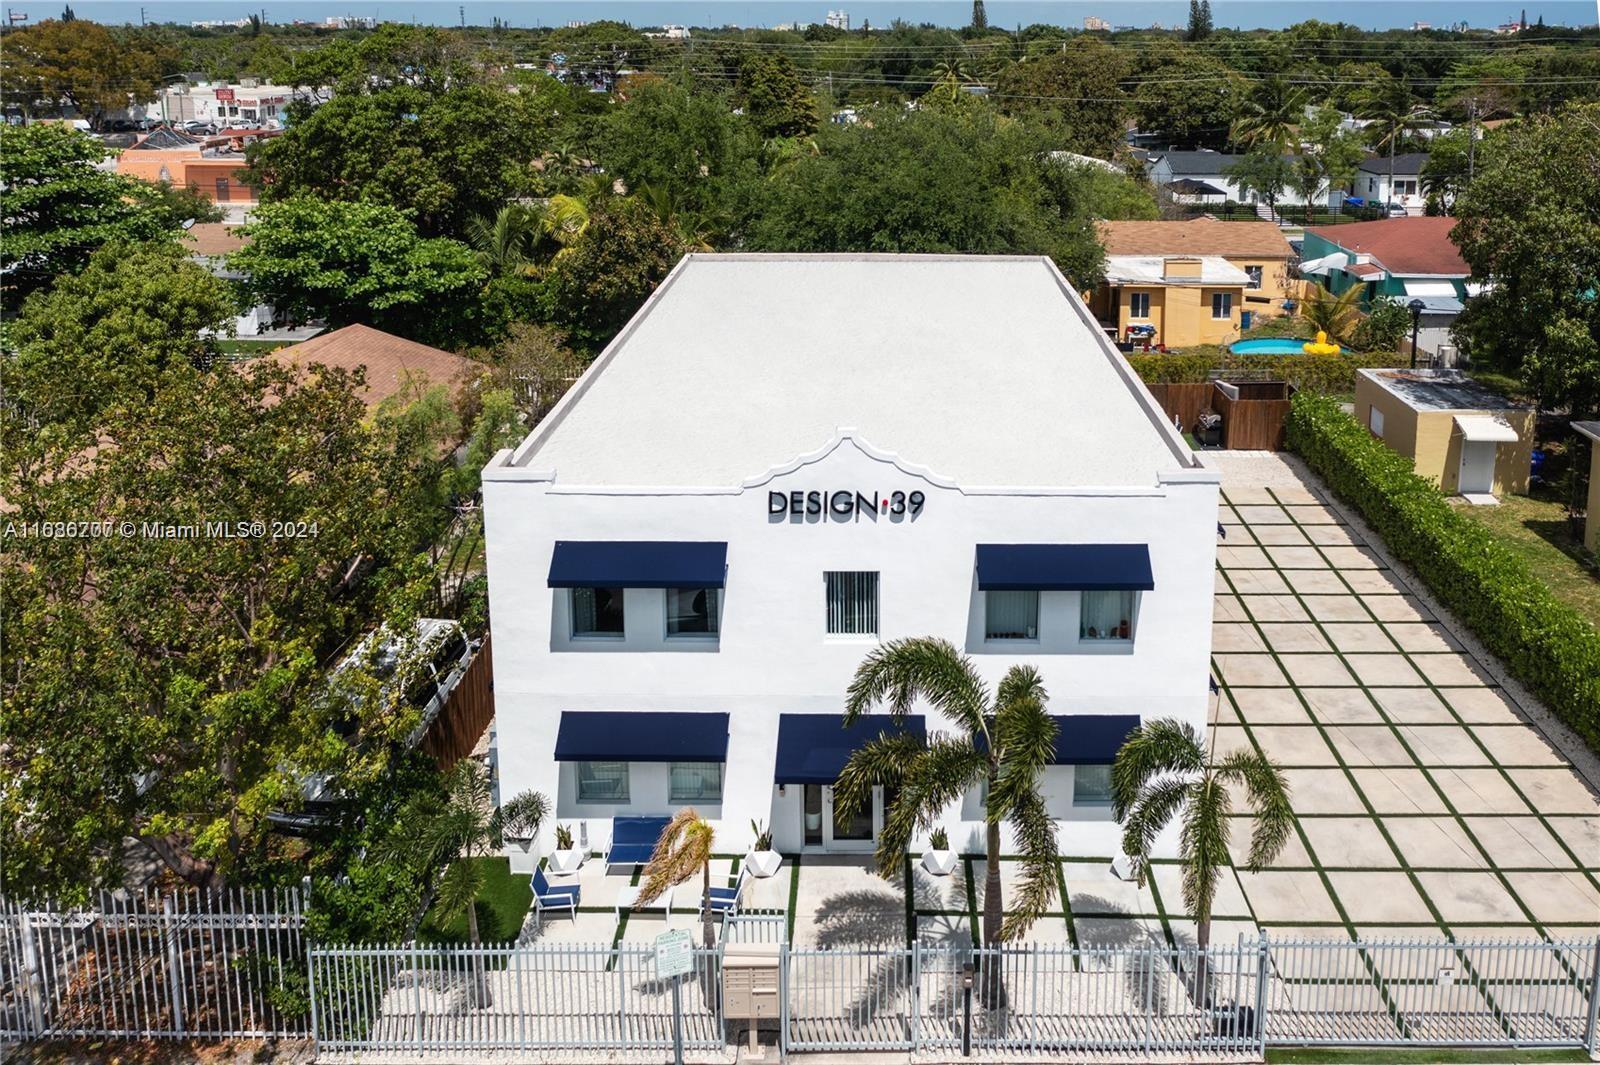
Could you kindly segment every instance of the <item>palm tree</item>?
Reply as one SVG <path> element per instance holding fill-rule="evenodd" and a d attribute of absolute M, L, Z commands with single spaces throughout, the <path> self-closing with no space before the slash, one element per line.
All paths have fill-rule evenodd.
<path fill-rule="evenodd" d="M 1358 109 L 1361 117 L 1370 120 L 1372 129 L 1376 136 L 1372 146 L 1379 150 L 1387 149 L 1389 161 L 1387 193 L 1388 202 L 1394 202 L 1394 179 L 1395 157 L 1398 143 L 1406 134 L 1432 116 L 1432 110 L 1424 105 L 1413 103 L 1410 88 L 1403 80 L 1391 78 L 1372 86 L 1363 96 Z"/>
<path fill-rule="evenodd" d="M 1210 941 L 1212 907 L 1219 879 L 1229 863 L 1233 785 L 1244 787 L 1255 815 L 1247 864 L 1252 872 L 1276 858 L 1286 843 L 1295 823 L 1282 770 L 1264 756 L 1251 750 L 1234 750 L 1218 761 L 1210 758 L 1195 727 L 1169 718 L 1142 723 L 1132 731 L 1118 753 L 1112 767 L 1113 816 L 1123 825 L 1123 848 L 1143 877 L 1148 867 L 1149 852 L 1158 835 L 1174 817 L 1181 819 L 1180 858 L 1184 866 L 1182 888 L 1185 906 L 1196 921 L 1197 956 L 1193 995 L 1198 1006 L 1208 1002 L 1205 953 Z"/>
<path fill-rule="evenodd" d="M 713 250 L 714 228 L 709 219 L 700 213 L 685 209 L 669 186 L 642 183 L 634 194 L 679 240 L 687 251 L 708 252 Z"/>
<path fill-rule="evenodd" d="M 643 870 L 644 879 L 639 892 L 639 902 L 647 903 L 657 898 L 670 887 L 688 880 L 697 872 L 701 872 L 703 880 L 702 893 L 703 943 L 708 950 L 714 946 L 714 925 L 710 902 L 710 862 L 713 854 L 714 828 L 692 808 L 679 810 L 668 824 Z"/>
<path fill-rule="evenodd" d="M 493 218 L 475 217 L 469 220 L 466 229 L 467 243 L 473 247 L 486 267 L 499 276 L 531 272 L 533 255 L 544 231 L 541 213 L 530 204 L 512 203 L 500 207 Z"/>
<path fill-rule="evenodd" d="M 1245 147 L 1265 147 L 1281 153 L 1293 142 L 1297 128 L 1304 118 L 1305 90 L 1280 76 L 1272 76 L 1259 83 L 1254 93 L 1243 104 L 1230 132 L 1232 140 Z"/>
<path fill-rule="evenodd" d="M 858 668 L 848 691 L 843 721 L 847 727 L 880 702 L 900 722 L 920 697 L 957 724 L 957 735 L 932 734 L 925 743 L 907 734 L 881 735 L 853 753 L 833 788 L 837 819 L 848 819 L 868 803 L 874 786 L 895 788 L 874 856 L 880 876 L 901 874 L 913 834 L 930 829 L 943 811 L 973 788 L 987 785 L 985 804 L 987 869 L 982 926 L 984 944 L 991 946 L 1021 936 L 1050 906 L 1057 890 L 1056 829 L 1038 789 L 1039 774 L 1055 755 L 1056 722 L 1045 712 L 1047 694 L 1033 666 L 1012 666 L 992 696 L 972 661 L 944 639 L 928 637 L 892 641 L 873 650 Z M 1010 823 L 1025 872 L 1009 910 L 1003 906 L 1000 873 L 1001 823 Z M 998 1001 L 997 986 L 984 1000 L 992 1005 Z"/>
<path fill-rule="evenodd" d="M 443 793 L 425 792 L 413 796 L 399 812 L 397 828 L 389 836 L 385 847 L 392 852 L 422 853 L 430 857 L 430 865 L 449 863 L 436 888 L 433 909 L 439 921 L 447 923 L 465 915 L 470 943 L 476 948 L 481 942 L 476 902 L 486 880 L 483 863 L 472 859 L 489 855 L 500 848 L 502 836 L 502 815 L 493 805 L 486 768 L 472 759 L 464 759 L 449 773 Z M 489 995 L 482 969 L 482 958 L 474 956 L 473 1001 L 481 1006 L 489 1004 Z"/>
<path fill-rule="evenodd" d="M 970 84 L 974 81 L 965 58 L 952 55 L 942 60 L 936 65 L 934 70 L 935 88 L 944 92 L 952 102 L 957 99 L 963 85 Z"/>
<path fill-rule="evenodd" d="M 1299 313 L 1313 328 L 1326 333 L 1328 341 L 1342 344 L 1347 342 L 1360 318 L 1358 305 L 1362 290 L 1360 285 L 1353 285 L 1337 296 L 1320 285 L 1311 285 L 1309 297 L 1301 303 Z"/>

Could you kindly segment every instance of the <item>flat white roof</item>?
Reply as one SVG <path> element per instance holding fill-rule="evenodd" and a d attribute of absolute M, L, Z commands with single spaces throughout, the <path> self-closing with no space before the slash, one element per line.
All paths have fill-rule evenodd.
<path fill-rule="evenodd" d="M 864 255 L 695 255 L 688 256 L 550 415 L 505 463 L 549 474 L 562 485 L 733 487 L 826 446 L 846 428 L 859 440 L 965 487 L 1155 486 L 1160 472 L 1199 469 L 1198 463 L 1057 270 L 1043 257 Z"/>
<path fill-rule="evenodd" d="M 1245 271 L 1219 256 L 1167 256 L 1107 255 L 1106 260 L 1106 279 L 1115 284 L 1247 286 L 1251 280 Z M 1199 260 L 1200 272 L 1199 277 L 1172 277 L 1166 275 L 1166 259 Z"/>

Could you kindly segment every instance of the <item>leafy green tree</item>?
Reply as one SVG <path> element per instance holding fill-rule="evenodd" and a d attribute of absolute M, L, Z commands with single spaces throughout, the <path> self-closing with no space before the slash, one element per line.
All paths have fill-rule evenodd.
<path fill-rule="evenodd" d="M 1295 822 L 1283 773 L 1272 761 L 1252 750 L 1236 750 L 1213 762 L 1194 727 L 1169 718 L 1142 723 L 1127 737 L 1112 766 L 1113 817 L 1123 825 L 1123 851 L 1135 860 L 1142 878 L 1148 867 L 1150 851 L 1162 831 L 1175 817 L 1181 824 L 1179 857 L 1183 865 L 1182 891 L 1185 911 L 1196 918 L 1196 945 L 1203 953 L 1210 945 L 1212 909 L 1218 883 L 1231 861 L 1228 849 L 1233 823 L 1233 787 L 1244 789 L 1255 816 L 1246 866 L 1254 872 L 1274 860 L 1293 833 Z M 1204 953 L 1197 957 L 1192 999 L 1204 1007 L 1211 997 Z"/>
<path fill-rule="evenodd" d="M 509 198 L 535 191 L 535 177 L 531 165 L 542 147 L 553 117 L 545 109 L 555 104 L 539 93 L 508 93 L 490 86 L 470 83 L 435 93 L 405 83 L 371 92 L 342 92 L 315 108 L 302 101 L 292 104 L 287 130 L 250 146 L 246 180 L 257 186 L 264 203 L 278 202 L 308 195 L 333 200 L 376 203 L 410 211 L 424 235 L 460 236 L 473 217 L 492 216 Z"/>
<path fill-rule="evenodd" d="M 1232 125 L 1231 140 L 1248 148 L 1265 148 L 1281 154 L 1295 142 L 1298 128 L 1304 120 L 1305 91 L 1279 75 L 1261 80 L 1241 105 Z"/>
<path fill-rule="evenodd" d="M 710 863 L 714 853 L 714 827 L 692 808 L 678 810 L 663 832 L 643 870 L 644 879 L 639 890 L 639 901 L 646 903 L 653 901 L 669 888 L 686 881 L 698 873 L 702 876 L 702 900 L 701 907 L 704 947 L 709 950 L 715 946 L 714 918 L 710 904 L 711 881 Z"/>
<path fill-rule="evenodd" d="M 872 113 L 870 123 L 827 129 L 819 137 L 819 154 L 800 157 L 770 182 L 746 243 L 755 250 L 1047 254 L 1079 285 L 1094 284 L 1104 263 L 1092 223 L 1095 207 L 1076 168 L 1062 166 L 1049 159 L 1050 142 L 1021 124 L 995 116 L 980 100 L 967 109 L 905 113 L 887 110 Z"/>
<path fill-rule="evenodd" d="M 807 136 L 815 132 L 819 124 L 817 102 L 811 91 L 801 80 L 791 59 L 782 52 L 748 53 L 739 68 L 736 96 L 761 135 L 766 138 Z"/>
<path fill-rule="evenodd" d="M 1133 108 L 1143 130 L 1164 135 L 1176 148 L 1220 147 L 1226 142 L 1234 118 L 1247 94 L 1247 83 L 1229 65 L 1191 47 L 1171 42 L 1152 47 L 1142 67 L 1161 72 L 1162 77 L 1141 77 L 1133 93 Z"/>
<path fill-rule="evenodd" d="M 732 102 L 720 91 L 695 92 L 689 85 L 654 77 L 636 80 L 626 100 L 605 116 L 596 134 L 596 157 L 608 174 L 620 178 L 630 191 L 644 184 L 671 189 L 686 208 L 702 212 L 740 213 L 740 205 L 759 180 L 760 136 L 748 118 L 733 114 Z"/>
<path fill-rule="evenodd" d="M 488 273 L 469 246 L 450 239 L 421 237 L 406 212 L 376 202 L 336 203 L 306 196 L 261 205 L 244 231 L 252 240 L 229 259 L 232 266 L 247 275 L 250 292 L 291 316 L 304 319 L 325 318 L 332 326 L 360 322 L 411 337 L 458 344 L 482 326 L 477 300 Z"/>
<path fill-rule="evenodd" d="M 95 887 L 121 885 L 124 839 L 142 840 L 180 879 L 208 889 L 268 876 L 276 856 L 269 814 L 301 806 L 305 779 L 323 773 L 334 788 L 367 784 L 387 766 L 390 751 L 419 723 L 418 711 L 362 667 L 329 678 L 324 662 L 372 616 L 379 584 L 402 588 L 400 580 L 359 581 L 361 573 L 392 574 L 433 534 L 439 519 L 414 504 L 415 484 L 377 428 L 368 425 L 355 378 L 335 370 L 307 377 L 270 358 L 216 373 L 178 362 L 165 366 L 148 397 L 105 406 L 88 434 L 48 421 L 0 418 L 0 487 L 11 522 L 108 520 L 106 536 L 7 538 L 7 593 L 0 603 L 9 656 L 0 687 L 6 712 L 0 768 L 8 782 L 0 803 L 8 838 L 0 866 L 10 891 L 82 900 Z M 6 389 L 28 370 L 6 359 L 0 367 Z M 270 536 L 268 522 L 287 522 L 307 535 Z M 205 522 L 220 522 L 244 535 L 204 535 Z"/>
<path fill-rule="evenodd" d="M 1394 353 L 1398 351 L 1410 328 L 1410 315 L 1405 305 L 1398 300 L 1385 296 L 1379 296 L 1372 301 L 1367 313 L 1355 326 L 1352 332 L 1352 346 L 1359 351 Z"/>
<path fill-rule="evenodd" d="M 1276 217 L 1276 202 L 1295 179 L 1294 164 L 1275 146 L 1269 145 L 1255 149 L 1223 168 L 1223 174 L 1231 179 L 1243 194 L 1254 195 L 1266 203 L 1269 213 Z"/>
<path fill-rule="evenodd" d="M 64 101 L 98 129 L 107 113 L 152 99 L 160 85 L 163 57 L 144 38 L 116 38 L 106 27 L 89 20 L 47 20 L 12 31 L 5 35 L 6 62 L 0 65 L 0 84 L 7 98 L 22 102 L 25 114 L 40 105 L 52 110 Z"/>
<path fill-rule="evenodd" d="M 0 130 L 0 232 L 0 269 L 6 276 L 6 283 L 25 293 L 48 282 L 58 274 L 80 268 L 98 247 L 112 241 L 143 241 L 157 237 L 169 228 L 169 219 L 151 205 L 157 197 L 152 186 L 96 167 L 110 154 L 98 141 L 66 125 L 39 123 Z"/>
<path fill-rule="evenodd" d="M 1123 146 L 1127 114 L 1127 97 L 1120 83 L 1128 69 L 1128 53 L 1094 36 L 1081 36 L 1055 50 L 1011 65 L 998 78 L 995 95 L 1003 112 L 1048 122 L 1050 130 L 1062 133 L 1059 148 L 1107 158 Z"/>
<path fill-rule="evenodd" d="M 149 402 L 164 370 L 177 365 L 208 367 L 216 356 L 215 335 L 230 327 L 238 300 L 231 288 L 170 243 L 111 244 L 98 251 L 80 273 L 62 276 L 52 288 L 37 292 L 23 303 L 8 332 L 15 354 L 11 365 L 16 372 L 7 391 L 12 400 L 40 420 L 91 430 L 103 408 L 116 404 Z"/>
<path fill-rule="evenodd" d="M 945 810 L 973 789 L 983 787 L 987 869 L 982 919 L 982 942 L 991 947 L 1019 937 L 1049 908 L 1057 893 L 1056 830 L 1039 790 L 1040 775 L 1055 756 L 1056 721 L 1046 712 L 1047 695 L 1037 671 L 1030 666 L 1012 666 L 992 693 L 971 660 L 946 640 L 930 638 L 892 640 L 871 651 L 858 668 L 848 691 L 842 723 L 847 727 L 881 703 L 900 722 L 921 699 L 955 723 L 956 734 L 920 737 L 882 734 L 853 753 L 835 785 L 836 818 L 848 818 L 868 804 L 875 785 L 894 789 L 874 857 L 881 876 L 902 875 L 914 835 L 930 828 Z M 1005 904 L 1000 876 L 1001 827 L 1009 824 L 1025 868 L 1015 896 Z M 995 1005 L 997 989 L 986 982 L 988 1004 Z"/>
<path fill-rule="evenodd" d="M 1455 202 L 1470 181 L 1476 166 L 1476 153 L 1484 146 L 1472 144 L 1469 140 L 1471 134 L 1468 130 L 1454 129 L 1430 140 L 1428 157 L 1422 166 L 1421 187 L 1425 197 L 1427 213 L 1434 215 L 1452 215 Z"/>
<path fill-rule="evenodd" d="M 1325 185 L 1329 194 L 1348 186 L 1365 154 L 1358 137 L 1342 128 L 1343 115 L 1333 107 L 1322 105 L 1313 110 L 1299 132 L 1306 148 L 1296 162 L 1297 178 L 1296 184 L 1309 206 Z"/>
<path fill-rule="evenodd" d="M 1197 42 L 1210 37 L 1213 31 L 1213 23 L 1209 0 L 1190 0 L 1188 22 L 1184 40 L 1191 42 Z"/>
<path fill-rule="evenodd" d="M 1600 252 L 1600 172 L 1593 164 L 1595 144 L 1600 143 L 1600 104 L 1584 104 L 1551 116 L 1530 117 L 1500 130 L 1480 159 L 1476 177 L 1459 195 L 1453 208 L 1459 221 L 1451 235 L 1476 278 L 1491 282 L 1483 293 L 1470 299 L 1454 327 L 1456 337 L 1477 362 L 1517 376 L 1549 407 L 1567 407 L 1574 420 L 1600 413 Z"/>
<path fill-rule="evenodd" d="M 545 285 L 549 318 L 568 329 L 579 345 L 597 351 L 616 334 L 681 258 L 683 247 L 677 235 L 646 206 L 623 198 L 612 198 L 593 207 L 582 233 L 553 262 Z"/>

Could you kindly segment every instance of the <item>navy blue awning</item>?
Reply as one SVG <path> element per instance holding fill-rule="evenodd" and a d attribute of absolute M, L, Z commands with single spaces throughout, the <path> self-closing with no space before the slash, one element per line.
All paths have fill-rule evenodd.
<path fill-rule="evenodd" d="M 1144 544 L 978 544 L 976 550 L 976 564 L 980 590 L 1151 590 L 1154 586 L 1148 547 Z"/>
<path fill-rule="evenodd" d="M 554 757 L 556 761 L 633 761 L 656 762 L 681 761 L 726 762 L 729 715 L 724 713 L 627 711 L 595 712 L 564 711 L 561 716 Z"/>
<path fill-rule="evenodd" d="M 726 542 L 696 541 L 569 541 L 556 541 L 547 584 L 554 588 L 593 587 L 676 588 L 723 587 L 726 573 Z"/>
<path fill-rule="evenodd" d="M 891 715 L 863 715 L 848 728 L 843 728 L 841 715 L 823 714 L 781 714 L 779 726 L 775 778 L 778 784 L 833 784 L 855 751 L 885 732 L 892 735 L 902 732 L 922 738 L 927 734 L 923 716 L 908 716 L 898 725 Z"/>
<path fill-rule="evenodd" d="M 1130 732 L 1140 724 L 1139 715 L 1053 715 L 1057 728 L 1055 765 L 1110 765 Z"/>

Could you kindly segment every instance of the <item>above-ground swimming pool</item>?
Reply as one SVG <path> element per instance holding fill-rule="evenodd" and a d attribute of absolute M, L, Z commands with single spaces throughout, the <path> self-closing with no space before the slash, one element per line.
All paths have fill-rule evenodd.
<path fill-rule="evenodd" d="M 1243 340 L 1230 344 L 1229 351 L 1233 354 L 1284 355 L 1295 355 L 1304 354 L 1303 345 L 1312 341 L 1310 338 L 1262 338 Z M 1349 351 L 1342 347 L 1340 351 Z"/>

